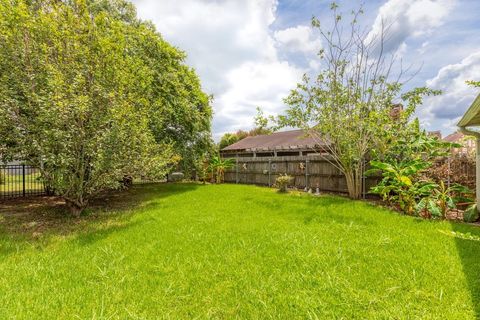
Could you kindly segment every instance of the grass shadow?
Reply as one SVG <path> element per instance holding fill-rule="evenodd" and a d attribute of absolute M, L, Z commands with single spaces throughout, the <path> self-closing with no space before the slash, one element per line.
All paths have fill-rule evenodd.
<path fill-rule="evenodd" d="M 117 222 L 113 222 L 108 224 L 100 227 L 90 228 L 90 229 L 80 233 L 76 238 L 76 240 L 79 244 L 83 246 L 87 246 L 95 243 L 102 240 L 115 233 L 120 233 L 134 227 L 144 224 L 144 222 L 140 221 L 131 222 L 121 221 Z"/>
<path fill-rule="evenodd" d="M 459 257 L 460 257 L 463 268 L 463 272 L 468 285 L 475 313 L 477 319 L 480 319 L 480 227 L 477 227 L 460 223 L 451 222 L 453 232 L 451 236 L 455 237 L 455 241 Z"/>
<path fill-rule="evenodd" d="M 127 190 L 109 192 L 100 195 L 91 201 L 90 205 L 85 214 L 78 218 L 70 216 L 63 200 L 57 197 L 40 197 L 24 199 L 14 199 L 6 201 L 0 203 L 0 244 L 4 244 L 0 250 L 0 254 L 13 251 L 9 247 L 18 250 L 18 245 L 28 242 L 38 242 L 47 243 L 50 237 L 60 235 L 65 236 L 77 232 L 84 234 L 84 243 L 92 242 L 105 236 L 110 232 L 127 227 L 129 218 L 141 209 L 160 199 L 195 190 L 201 185 L 191 183 L 183 183 L 179 184 L 153 184 L 137 185 Z M 90 241 L 88 234 L 92 234 Z"/>

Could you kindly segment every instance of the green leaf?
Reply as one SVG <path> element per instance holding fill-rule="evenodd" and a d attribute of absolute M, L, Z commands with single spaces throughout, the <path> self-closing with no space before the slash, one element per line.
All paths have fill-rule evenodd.
<path fill-rule="evenodd" d="M 430 199 L 426 202 L 428 203 L 427 206 L 428 211 L 433 215 L 431 216 L 440 217 L 441 217 L 442 213 L 440 208 L 434 200 L 430 200 Z"/>
<path fill-rule="evenodd" d="M 400 176 L 400 181 L 407 186 L 411 186 L 412 184 L 412 182 L 410 178 L 406 176 Z"/>

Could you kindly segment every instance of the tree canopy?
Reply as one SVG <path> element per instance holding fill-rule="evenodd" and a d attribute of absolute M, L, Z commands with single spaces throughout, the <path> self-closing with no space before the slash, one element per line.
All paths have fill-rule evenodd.
<path fill-rule="evenodd" d="M 73 211 L 79 212 L 88 204 L 88 200 L 101 190 L 118 187 L 125 176 L 135 177 L 140 176 L 158 177 L 164 175 L 172 165 L 193 166 L 211 145 L 210 131 L 211 115 L 210 97 L 202 91 L 199 80 L 194 71 L 184 63 L 185 54 L 165 41 L 151 23 L 138 20 L 133 4 L 122 0 L 70 0 L 66 1 L 44 0 L 0 0 L 0 154 L 4 161 L 14 158 L 26 160 L 40 166 L 45 183 L 57 193 L 65 198 Z"/>
<path fill-rule="evenodd" d="M 392 145 L 391 140 L 406 130 L 417 106 L 421 104 L 422 96 L 440 93 L 426 88 L 416 88 L 409 91 L 405 90 L 406 75 L 401 61 L 396 54 L 385 50 L 385 41 L 389 38 L 388 27 L 384 25 L 378 34 L 366 33 L 360 25 L 359 20 L 363 13 L 362 9 L 352 12 L 348 20 L 340 11 L 334 2 L 331 6 L 331 28 L 326 27 L 316 18 L 312 18 L 312 29 L 322 39 L 323 47 L 318 54 L 321 69 L 315 74 L 305 75 L 303 79 L 284 101 L 288 107 L 284 114 L 273 119 L 277 127 L 298 127 L 304 129 L 314 139 L 327 142 L 325 146 L 329 154 L 327 158 L 345 177 L 350 197 L 358 199 L 361 195 L 363 174 L 368 157 L 374 149 L 379 153 L 385 152 Z M 396 116 L 391 112 L 397 106 L 406 106 Z"/>

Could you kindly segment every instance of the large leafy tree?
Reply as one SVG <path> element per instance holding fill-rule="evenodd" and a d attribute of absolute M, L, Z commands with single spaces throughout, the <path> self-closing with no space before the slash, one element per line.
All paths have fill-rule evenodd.
<path fill-rule="evenodd" d="M 406 92 L 404 88 L 406 72 L 402 69 L 401 62 L 396 55 L 385 50 L 385 41 L 388 37 L 388 27 L 383 26 L 378 33 L 366 33 L 359 24 L 362 10 L 352 12 L 351 20 L 345 21 L 345 17 L 339 12 L 337 4 L 333 3 L 331 7 L 332 11 L 331 28 L 324 27 L 317 18 L 312 18 L 312 27 L 322 39 L 323 49 L 318 53 L 321 69 L 316 75 L 305 75 L 303 79 L 285 100 L 288 107 L 285 114 L 275 119 L 278 127 L 290 126 L 303 128 L 315 140 L 328 142 L 325 147 L 329 154 L 326 159 L 345 175 L 349 196 L 354 199 L 361 197 L 362 179 L 369 154 L 374 149 L 387 153 L 390 138 L 404 130 L 416 108 L 422 101 L 422 96 L 438 93 L 426 88 L 419 88 Z M 399 102 L 405 106 L 404 110 L 396 115 L 392 114 L 393 106 Z"/>
<path fill-rule="evenodd" d="M 157 142 L 169 142 L 181 157 L 179 165 L 182 171 L 198 170 L 204 160 L 206 155 L 212 151 L 213 147 L 211 136 L 211 119 L 212 115 L 211 102 L 212 98 L 202 91 L 199 79 L 193 70 L 184 64 L 185 54 L 164 41 L 153 32 L 149 32 L 144 35 L 145 39 L 138 39 L 138 51 L 144 58 L 149 68 L 152 72 L 152 83 L 150 87 L 150 101 L 151 105 L 150 126 Z M 145 29 L 155 30 L 152 26 L 144 24 Z"/>
<path fill-rule="evenodd" d="M 40 165 L 45 182 L 60 195 L 64 197 L 72 211 L 77 214 L 83 210 L 92 196 L 105 189 L 119 187 L 123 177 L 145 175 L 153 177 L 163 176 L 180 158 L 187 159 L 196 153 L 200 154 L 209 141 L 211 111 L 209 97 L 202 92 L 198 79 L 193 70 L 184 65 L 184 54 L 164 41 L 151 24 L 137 20 L 133 5 L 123 0 L 15 1 L 0 0 L 0 152 L 4 160 L 15 157 L 25 159 Z M 186 153 L 182 147 L 187 144 L 194 146 Z"/>

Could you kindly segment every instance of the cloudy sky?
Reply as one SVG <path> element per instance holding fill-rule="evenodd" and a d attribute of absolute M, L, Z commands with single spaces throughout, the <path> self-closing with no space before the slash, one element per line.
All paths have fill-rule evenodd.
<path fill-rule="evenodd" d="M 213 132 L 216 139 L 223 133 L 252 127 L 257 105 L 262 107 L 267 114 L 278 114 L 285 108 L 282 100 L 300 79 L 303 74 L 314 72 L 320 67 L 316 53 L 322 45 L 318 36 L 310 27 L 310 18 L 315 15 L 321 21 L 328 21 L 330 0 L 134 0 L 140 17 L 153 21 L 165 39 L 188 53 L 187 63 L 196 69 L 201 79 L 204 90 L 214 95 L 214 113 Z M 362 24 L 372 31 L 379 27 L 382 18 L 391 25 L 391 37 L 386 45 L 388 49 L 402 56 L 405 65 L 412 65 L 421 70 L 408 86 L 428 86 L 443 90 L 442 96 L 427 99 L 417 113 L 424 127 L 429 130 L 442 130 L 444 135 L 453 131 L 459 118 L 474 99 L 476 91 L 465 84 L 465 80 L 480 80 L 480 0 L 369 0 L 365 2 Z M 345 13 L 357 7 L 360 1 L 337 1 Z"/>

